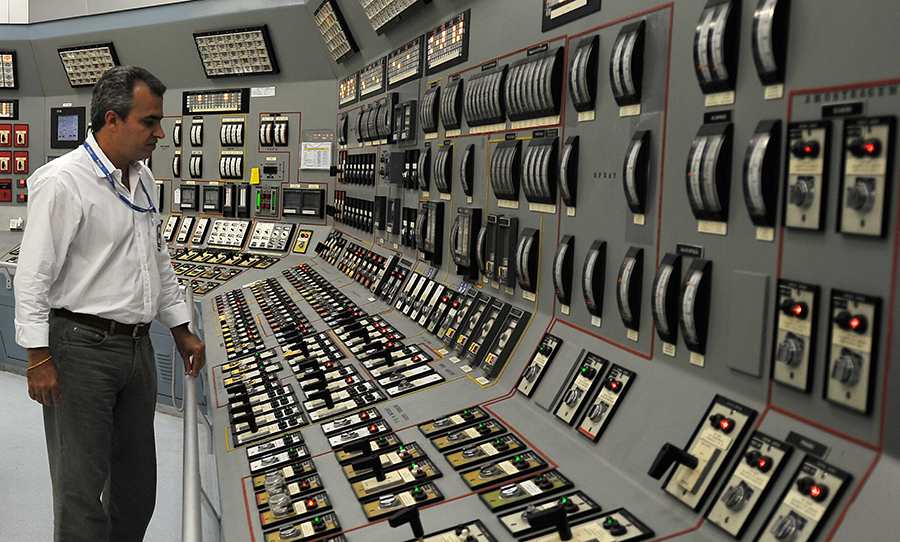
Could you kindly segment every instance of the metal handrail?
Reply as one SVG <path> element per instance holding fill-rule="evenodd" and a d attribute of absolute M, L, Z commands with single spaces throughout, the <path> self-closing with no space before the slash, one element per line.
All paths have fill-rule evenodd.
<path fill-rule="evenodd" d="M 7 262 L 0 262 L 0 275 L 5 276 L 7 289 L 12 289 L 12 278 L 9 270 L 17 270 L 17 262 Z"/>
<path fill-rule="evenodd" d="M 198 411 L 197 388 L 197 377 L 187 374 L 184 379 L 184 414 L 183 443 L 184 447 L 183 464 L 183 499 L 182 522 L 182 542 L 202 542 L 201 487 L 199 451 Z M 196 327 L 194 321 L 193 292 L 192 288 L 186 288 L 186 299 L 190 312 L 189 328 L 192 332 L 196 332 Z"/>

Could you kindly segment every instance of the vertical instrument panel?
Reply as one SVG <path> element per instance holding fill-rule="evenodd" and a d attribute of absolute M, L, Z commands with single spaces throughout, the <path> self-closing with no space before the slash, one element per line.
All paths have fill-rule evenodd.
<path fill-rule="evenodd" d="M 457 211 L 457 215 L 452 226 L 450 236 L 450 246 L 452 258 L 457 267 L 457 273 L 467 279 L 477 281 L 479 268 L 476 261 L 477 237 L 481 230 L 481 222 L 482 210 L 478 208 L 459 207 Z"/>
<path fill-rule="evenodd" d="M 463 119 L 462 109 L 464 93 L 464 83 L 462 78 L 457 75 L 445 86 L 440 102 L 440 117 L 442 125 L 446 131 L 459 129 L 462 123 Z"/>
<path fill-rule="evenodd" d="M 430 143 L 427 143 L 424 149 L 420 151 L 415 167 L 415 178 L 417 179 L 418 187 L 421 191 L 426 192 L 430 191 L 431 167 L 431 147 Z"/>
<path fill-rule="evenodd" d="M 507 140 L 496 145 L 490 158 L 490 184 L 496 198 L 503 200 L 518 201 L 519 195 L 520 182 L 522 175 L 522 140 Z"/>
<path fill-rule="evenodd" d="M 676 254 L 667 253 L 659 264 L 653 284 L 651 295 L 651 309 L 656 330 L 658 335 L 663 342 L 673 346 L 677 344 L 679 310 L 678 303 L 680 299 L 681 261 L 682 257 Z"/>
<path fill-rule="evenodd" d="M 571 235 L 564 235 L 560 241 L 553 262 L 553 280 L 554 288 L 557 299 L 561 305 L 566 306 L 571 305 L 574 254 L 574 237 Z"/>
<path fill-rule="evenodd" d="M 718 222 L 726 222 L 728 217 L 728 207 L 730 192 L 731 174 L 732 137 L 733 127 L 731 122 L 725 123 L 703 124 L 693 142 L 688 156 L 686 176 L 688 199 L 694 216 L 699 220 L 706 220 Z"/>
<path fill-rule="evenodd" d="M 578 174 L 579 142 L 579 136 L 575 135 L 567 138 L 560 157 L 559 184 L 559 191 L 565 206 L 575 209 L 577 200 Z"/>
<path fill-rule="evenodd" d="M 760 121 L 749 143 L 745 157 L 743 171 L 743 188 L 745 201 L 751 221 L 754 225 L 762 227 L 774 227 L 775 223 L 780 170 L 781 134 L 781 121 Z"/>
<path fill-rule="evenodd" d="M 643 265 L 643 248 L 631 247 L 626 254 L 619 268 L 616 287 L 616 297 L 621 319 L 626 328 L 635 332 L 639 331 Z"/>
<path fill-rule="evenodd" d="M 703 94 L 709 94 L 734 90 L 736 85 L 741 6 L 740 0 L 709 0 L 702 12 L 695 31 L 693 50 L 696 74 Z"/>
<path fill-rule="evenodd" d="M 564 48 L 548 49 L 547 44 L 529 50 L 528 57 L 513 63 L 505 82 L 504 93 L 508 117 L 512 122 L 560 115 L 564 65 Z"/>
<path fill-rule="evenodd" d="M 615 100 L 619 106 L 633 105 L 641 102 L 642 92 L 645 21 L 644 20 L 624 26 L 620 31 L 613 45 L 609 68 L 610 80 Z"/>
<path fill-rule="evenodd" d="M 468 84 L 464 90 L 464 116 L 469 127 L 491 125 L 504 122 L 506 114 L 505 96 L 503 92 L 507 75 L 508 66 L 497 67 L 495 61 L 482 66 L 481 72 L 471 77 Z"/>
<path fill-rule="evenodd" d="M 691 352 L 705 356 L 711 303 L 710 300 L 712 275 L 712 262 L 698 258 L 692 262 L 683 279 L 681 291 L 679 322 L 683 338 L 687 347 Z"/>
<path fill-rule="evenodd" d="M 453 186 L 453 153 L 454 145 L 451 143 L 447 143 L 438 147 L 437 154 L 434 163 L 434 178 L 436 187 L 441 194 L 450 194 Z"/>
<path fill-rule="evenodd" d="M 642 215 L 646 213 L 646 209 L 650 172 L 649 164 L 651 131 L 642 130 L 635 133 L 632 138 L 626 151 L 623 173 L 623 183 L 626 201 L 630 210 L 637 215 Z"/>
<path fill-rule="evenodd" d="M 441 87 L 440 82 L 433 82 L 425 92 L 421 100 L 419 107 L 419 124 L 425 134 L 436 133 L 438 130 L 438 122 L 440 111 Z"/>
<path fill-rule="evenodd" d="M 790 0 L 760 0 L 754 14 L 754 19 L 752 29 L 752 45 L 754 58 L 759 78 L 764 85 L 784 84 L 787 58 Z"/>
<path fill-rule="evenodd" d="M 475 170 L 475 157 L 474 144 L 469 144 L 465 149 L 460 161 L 460 168 L 459 177 L 465 195 L 469 197 L 473 196 Z"/>
<path fill-rule="evenodd" d="M 558 161 L 558 137 L 531 139 L 522 159 L 522 185 L 526 200 L 532 203 L 539 203 L 547 205 L 555 205 L 557 200 L 556 191 L 557 187 Z"/>
<path fill-rule="evenodd" d="M 525 228 L 519 237 L 515 252 L 515 258 L 516 268 L 515 272 L 517 281 L 519 286 L 522 290 L 533 294 L 536 293 L 538 282 L 538 272 L 540 253 L 540 231 L 532 228 Z"/>
<path fill-rule="evenodd" d="M 599 36 L 595 35 L 580 40 L 576 47 L 569 66 L 568 75 L 568 85 L 570 94 L 575 110 L 579 112 L 594 111 L 597 93 L 597 88 L 599 48 Z"/>
<path fill-rule="evenodd" d="M 607 242 L 599 240 L 594 240 L 585 259 L 582 269 L 582 293 L 588 313 L 592 316 L 594 325 L 599 326 L 602 313 L 606 268 L 606 262 Z"/>

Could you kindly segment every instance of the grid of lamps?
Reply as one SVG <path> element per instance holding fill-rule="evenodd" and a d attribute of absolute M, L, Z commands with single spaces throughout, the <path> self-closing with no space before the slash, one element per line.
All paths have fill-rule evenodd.
<path fill-rule="evenodd" d="M 58 49 L 58 53 L 66 73 L 70 86 L 75 87 L 93 86 L 106 71 L 118 65 L 118 60 L 112 43 L 108 43 Z"/>
<path fill-rule="evenodd" d="M 373 29 L 377 31 L 383 26 L 399 15 L 405 10 L 417 2 L 417 0 L 359 0 Z"/>
<path fill-rule="evenodd" d="M 331 0 L 325 0 L 315 13 L 315 21 L 330 53 L 335 61 L 339 62 L 344 58 L 357 50 L 348 30 L 342 19 L 336 11 L 336 7 Z"/>
<path fill-rule="evenodd" d="M 0 52 L 0 88 L 9 88 L 13 89 L 17 88 L 16 69 L 16 57 L 14 52 Z"/>
<path fill-rule="evenodd" d="M 269 44 L 266 26 L 252 28 L 228 30 L 213 32 L 195 33 L 194 38 L 207 78 L 217 77 L 274 74 L 278 72 L 276 60 Z"/>

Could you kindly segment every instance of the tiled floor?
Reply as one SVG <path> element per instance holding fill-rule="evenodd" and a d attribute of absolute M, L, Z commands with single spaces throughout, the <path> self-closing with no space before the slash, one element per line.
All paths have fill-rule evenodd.
<path fill-rule="evenodd" d="M 0 370 L 0 523 L 2 531 L 0 538 L 5 542 L 28 542 L 52 540 L 52 507 L 49 474 L 43 429 L 41 407 L 28 397 L 25 377 Z M 156 419 L 157 455 L 159 477 L 156 510 L 145 538 L 145 542 L 172 542 L 181 540 L 182 434 L 182 418 L 157 412 Z"/>

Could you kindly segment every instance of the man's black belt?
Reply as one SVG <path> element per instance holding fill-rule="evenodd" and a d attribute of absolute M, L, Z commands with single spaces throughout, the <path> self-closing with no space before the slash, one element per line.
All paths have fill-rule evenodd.
<path fill-rule="evenodd" d="M 119 334 L 128 335 L 134 338 L 142 337 L 148 334 L 151 325 L 150 323 L 124 324 L 108 319 L 93 315 L 77 313 L 61 308 L 59 309 L 52 309 L 55 315 L 72 321 L 107 331 L 112 334 Z"/>

